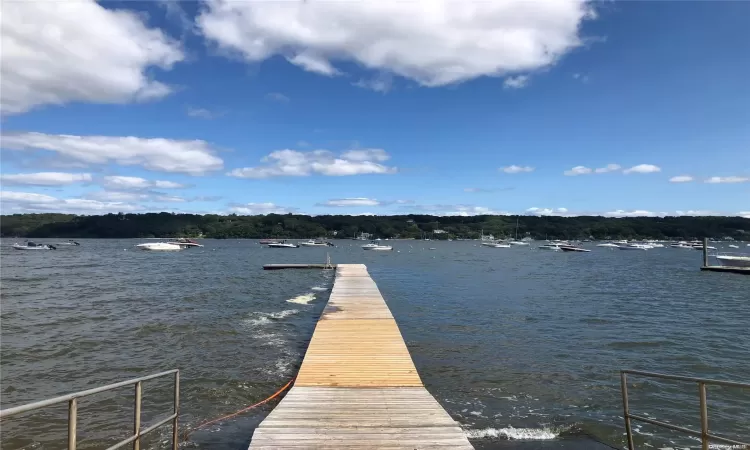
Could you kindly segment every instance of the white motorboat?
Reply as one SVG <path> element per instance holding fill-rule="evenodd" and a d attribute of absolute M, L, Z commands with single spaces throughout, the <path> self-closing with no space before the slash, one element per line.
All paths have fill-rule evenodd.
<path fill-rule="evenodd" d="M 739 246 L 737 245 L 731 244 L 727 246 L 730 248 L 737 249 L 739 249 Z"/>
<path fill-rule="evenodd" d="M 57 246 L 80 246 L 80 243 L 71 239 L 66 242 L 60 242 L 54 244 Z"/>
<path fill-rule="evenodd" d="M 179 239 L 168 241 L 167 243 L 178 245 L 183 248 L 204 247 L 203 245 L 191 239 L 183 238 L 177 238 Z"/>
<path fill-rule="evenodd" d="M 175 243 L 163 242 L 156 242 L 154 243 L 145 243 L 136 245 L 136 247 L 142 250 L 153 251 L 177 251 L 182 250 L 181 246 Z"/>
<path fill-rule="evenodd" d="M 27 241 L 24 244 L 14 243 L 12 247 L 17 250 L 55 250 L 56 248 L 55 246 L 46 244 L 37 244 L 31 241 Z"/>
<path fill-rule="evenodd" d="M 715 254 L 715 257 L 719 262 L 722 266 L 733 267 L 746 267 L 750 268 L 750 254 L 734 253 Z"/>
<path fill-rule="evenodd" d="M 270 243 L 266 245 L 270 248 L 298 248 L 299 246 L 295 244 L 287 242 L 286 240 L 282 240 L 282 241 Z"/>
<path fill-rule="evenodd" d="M 590 252 L 591 250 L 586 249 L 579 247 L 571 245 L 560 245 L 560 249 L 564 252 Z"/>
<path fill-rule="evenodd" d="M 617 244 L 610 242 L 606 243 L 598 244 L 595 246 L 599 247 L 610 248 L 619 248 L 619 246 Z"/>
<path fill-rule="evenodd" d="M 680 241 L 680 242 L 673 244 L 670 245 L 671 248 L 692 249 L 693 249 L 693 246 L 685 241 Z"/>
<path fill-rule="evenodd" d="M 561 244 L 557 243 L 547 243 L 549 244 L 545 244 L 538 247 L 539 250 L 559 251 L 563 250 L 561 248 Z"/>
<path fill-rule="evenodd" d="M 652 248 L 654 248 L 653 247 L 647 244 L 632 243 L 630 244 L 617 246 L 621 250 L 648 250 Z"/>
<path fill-rule="evenodd" d="M 528 242 L 518 241 L 510 241 L 509 243 L 510 245 L 519 246 L 529 246 L 529 244 Z"/>
<path fill-rule="evenodd" d="M 305 242 L 301 242 L 300 241 L 299 246 L 310 247 L 324 247 L 333 246 L 333 244 L 329 242 L 321 240 L 312 240 L 312 239 Z"/>
<path fill-rule="evenodd" d="M 699 244 L 693 244 L 692 247 L 693 249 L 698 250 L 703 250 L 703 244 L 701 243 Z M 716 250 L 716 247 L 712 246 L 706 246 L 706 249 L 712 250 Z"/>
<path fill-rule="evenodd" d="M 512 246 L 508 243 L 506 243 L 495 241 L 497 242 L 495 242 L 486 241 L 481 243 L 482 246 L 485 246 L 493 248 L 509 248 Z"/>
<path fill-rule="evenodd" d="M 363 250 L 382 251 L 389 251 L 393 250 L 393 246 L 380 245 L 376 243 L 374 241 L 370 243 L 363 245 L 362 248 Z"/>

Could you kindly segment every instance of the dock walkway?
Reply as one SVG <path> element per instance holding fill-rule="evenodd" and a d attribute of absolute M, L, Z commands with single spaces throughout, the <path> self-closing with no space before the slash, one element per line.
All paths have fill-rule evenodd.
<path fill-rule="evenodd" d="M 411 449 L 442 448 L 469 449 L 473 448 L 458 425 L 424 387 L 395 321 L 376 285 L 367 272 L 366 266 L 357 264 L 338 264 L 336 278 L 328 303 L 319 320 L 293 388 L 255 431 L 250 446 L 250 450 L 269 449 L 333 449 Z"/>

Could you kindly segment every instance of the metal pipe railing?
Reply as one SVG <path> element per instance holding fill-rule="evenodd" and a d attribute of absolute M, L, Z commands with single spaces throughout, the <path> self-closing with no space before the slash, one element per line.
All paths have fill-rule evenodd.
<path fill-rule="evenodd" d="M 710 441 L 715 441 L 727 444 L 743 446 L 750 449 L 750 443 L 735 440 L 711 434 L 708 425 L 707 396 L 707 385 L 714 385 L 739 388 L 750 388 L 750 383 L 715 380 L 692 377 L 672 375 L 636 370 L 621 370 L 620 372 L 624 419 L 629 450 L 635 450 L 632 432 L 631 420 L 634 420 L 680 432 L 701 438 L 702 450 L 708 450 Z M 627 374 L 662 379 L 697 383 L 699 392 L 701 430 L 698 431 L 630 413 L 628 399 Z"/>
<path fill-rule="evenodd" d="M 179 403 L 180 375 L 179 368 L 91 389 L 15 407 L 0 410 L 0 419 L 39 409 L 56 404 L 68 402 L 68 450 L 76 450 L 77 440 L 78 399 L 83 397 L 135 384 L 133 435 L 108 448 L 107 450 L 114 450 L 131 443 L 133 444 L 133 450 L 140 450 L 141 437 L 172 421 L 172 450 L 178 450 L 178 429 Z M 142 389 L 143 382 L 174 374 L 174 392 L 173 413 L 169 416 L 152 425 L 145 429 L 141 429 Z"/>

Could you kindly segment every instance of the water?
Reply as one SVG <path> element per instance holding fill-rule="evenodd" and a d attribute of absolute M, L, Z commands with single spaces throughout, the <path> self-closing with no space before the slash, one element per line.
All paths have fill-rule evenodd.
<path fill-rule="evenodd" d="M 82 240 L 82 246 L 43 252 L 19 252 L 2 243 L 2 360 L 0 388 L 3 408 L 178 367 L 182 372 L 181 426 L 190 426 L 232 412 L 269 396 L 295 375 L 332 284 L 332 273 L 314 270 L 262 271 L 262 263 L 324 262 L 327 251 L 335 263 L 366 263 L 396 318 L 425 385 L 480 448 L 505 448 L 520 439 L 532 439 L 533 448 L 546 448 L 587 434 L 618 448 L 624 445 L 618 369 L 629 368 L 747 382 L 750 357 L 750 278 L 741 275 L 699 272 L 701 252 L 675 249 L 628 252 L 597 248 L 589 254 L 554 253 L 527 248 L 495 249 L 478 247 L 476 242 L 393 241 L 395 252 L 365 252 L 353 241 L 339 241 L 336 248 L 266 249 L 251 241 L 205 241 L 206 248 L 173 253 L 152 253 L 133 250 L 134 240 Z M 129 435 L 132 422 L 132 387 L 110 394 L 102 394 L 80 401 L 79 448 L 101 448 Z M 633 378 L 630 394 L 632 411 L 698 429 L 699 413 L 696 385 Z M 2 449 L 64 449 L 66 405 L 3 421 Z M 750 420 L 750 392 L 708 387 L 710 423 L 713 432 L 747 440 Z M 254 428 L 273 407 L 272 403 L 234 419 L 194 432 L 185 448 L 245 449 Z M 144 388 L 144 424 L 153 423 L 169 411 L 172 399 L 170 380 L 147 382 Z M 699 446 L 693 439 L 639 423 L 635 442 L 657 448 Z M 145 448 L 163 448 L 171 435 L 168 428 L 156 432 Z"/>

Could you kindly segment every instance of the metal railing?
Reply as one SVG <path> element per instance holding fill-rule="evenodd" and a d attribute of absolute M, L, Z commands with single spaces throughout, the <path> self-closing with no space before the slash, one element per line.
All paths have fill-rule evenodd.
<path fill-rule="evenodd" d="M 172 421 L 172 450 L 178 450 L 178 425 L 180 378 L 178 369 L 171 370 L 150 375 L 62 396 L 25 405 L 6 409 L 0 411 L 0 420 L 11 416 L 57 404 L 68 402 L 68 427 L 67 446 L 68 450 L 75 450 L 77 445 L 77 439 L 78 399 L 87 396 L 135 384 L 133 435 L 106 449 L 115 450 L 131 443 L 133 450 L 140 450 L 141 437 Z M 147 428 L 141 429 L 142 382 L 174 374 L 174 392 L 173 413 L 169 416 L 152 425 Z"/>
<path fill-rule="evenodd" d="M 750 383 L 732 382 L 681 376 L 670 375 L 636 370 L 620 370 L 624 417 L 629 450 L 635 450 L 630 420 L 634 420 L 669 429 L 701 438 L 702 450 L 708 450 L 711 440 L 725 444 L 737 445 L 744 449 L 750 449 L 750 443 L 743 442 L 715 435 L 709 433 L 706 389 L 706 385 L 713 385 L 742 388 L 750 388 Z M 627 376 L 629 374 L 662 379 L 697 383 L 700 403 L 700 419 L 701 427 L 700 431 L 678 426 L 630 413 L 628 399 Z"/>

